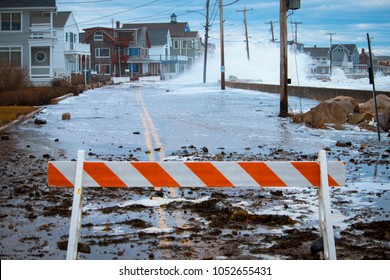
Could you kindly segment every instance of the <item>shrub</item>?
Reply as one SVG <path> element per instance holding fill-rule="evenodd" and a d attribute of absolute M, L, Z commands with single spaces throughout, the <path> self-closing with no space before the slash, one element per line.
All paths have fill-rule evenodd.
<path fill-rule="evenodd" d="M 10 66 L 8 67 L 4 67 L 0 68 L 0 92 L 6 91 L 19 90 L 19 89 L 31 86 L 31 81 L 30 81 L 27 69 L 23 68 L 19 68 Z"/>

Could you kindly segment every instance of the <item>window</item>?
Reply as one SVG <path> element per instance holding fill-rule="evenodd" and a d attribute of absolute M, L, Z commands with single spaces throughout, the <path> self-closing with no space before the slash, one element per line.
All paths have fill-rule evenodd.
<path fill-rule="evenodd" d="M 95 67 L 96 72 L 99 74 L 110 74 L 110 65 L 108 64 L 96 64 Z"/>
<path fill-rule="evenodd" d="M 94 41 L 103 41 L 103 33 L 100 31 L 96 31 L 94 34 Z"/>
<path fill-rule="evenodd" d="M 2 13 L 0 14 L 1 18 L 1 31 L 21 31 L 21 13 Z"/>
<path fill-rule="evenodd" d="M 179 40 L 173 40 L 173 48 L 175 49 L 179 49 Z"/>
<path fill-rule="evenodd" d="M 183 40 L 182 43 L 182 48 L 185 49 L 192 49 L 193 44 L 191 43 L 193 43 L 192 40 Z"/>
<path fill-rule="evenodd" d="M 0 65 L 8 67 L 8 66 L 21 67 L 22 65 L 22 56 L 21 47 L 0 47 Z"/>
<path fill-rule="evenodd" d="M 139 48 L 129 48 L 129 56 L 135 57 L 139 57 Z"/>
<path fill-rule="evenodd" d="M 109 58 L 110 56 L 110 49 L 108 48 L 96 48 L 95 51 L 95 57 L 98 58 Z"/>
<path fill-rule="evenodd" d="M 42 51 L 38 51 L 37 53 L 36 51 L 35 57 L 38 62 L 44 62 L 46 59 L 46 54 Z"/>

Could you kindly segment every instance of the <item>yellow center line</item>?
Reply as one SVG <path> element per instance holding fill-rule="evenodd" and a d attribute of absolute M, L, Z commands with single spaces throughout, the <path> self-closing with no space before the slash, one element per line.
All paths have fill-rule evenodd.
<path fill-rule="evenodd" d="M 166 157 L 165 156 L 165 152 L 160 140 L 154 124 L 150 115 L 148 111 L 145 103 L 142 97 L 140 89 L 136 89 L 136 99 L 139 105 L 141 105 L 143 109 L 144 113 L 142 117 L 141 117 L 143 124 L 144 127 L 145 137 L 147 147 L 150 152 L 149 156 L 150 160 L 154 160 L 154 156 L 155 155 L 151 156 L 154 152 L 155 151 L 153 147 L 150 135 L 152 135 L 153 139 L 155 143 L 156 147 L 160 160 L 161 160 Z"/>

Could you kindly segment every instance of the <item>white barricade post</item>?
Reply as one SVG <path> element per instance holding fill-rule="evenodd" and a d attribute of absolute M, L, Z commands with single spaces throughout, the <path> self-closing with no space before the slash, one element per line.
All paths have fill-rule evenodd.
<path fill-rule="evenodd" d="M 325 151 L 319 151 L 318 161 L 263 161 L 241 162 L 210 162 L 204 161 L 190 162 L 186 161 L 182 162 L 168 161 L 164 162 L 110 161 L 84 161 L 84 151 L 79 151 L 77 161 L 49 161 L 48 166 L 48 185 L 59 187 L 74 187 L 73 203 L 68 245 L 67 259 L 78 259 L 77 247 L 80 237 L 82 218 L 82 187 L 243 187 L 247 188 L 270 187 L 297 187 L 314 186 L 318 187 L 320 231 L 324 241 L 324 253 L 325 259 L 336 259 L 336 254 L 330 204 L 329 186 L 343 186 L 345 182 L 346 167 L 344 162 L 338 161 L 327 161 Z"/>

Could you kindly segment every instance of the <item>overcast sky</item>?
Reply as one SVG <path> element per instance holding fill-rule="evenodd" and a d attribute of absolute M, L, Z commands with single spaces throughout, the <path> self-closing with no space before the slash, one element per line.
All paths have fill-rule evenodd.
<path fill-rule="evenodd" d="M 333 33 L 333 43 L 356 44 L 361 52 L 361 48 L 367 48 L 367 38 L 365 34 L 369 33 L 372 40 L 372 47 L 375 54 L 380 55 L 390 55 L 390 0 L 301 0 L 301 8 L 288 17 L 288 39 L 292 41 L 296 26 L 290 22 L 298 22 L 298 41 L 308 47 L 316 46 L 329 47 L 330 37 L 327 33 Z M 96 26 L 102 26 L 111 27 L 112 21 L 118 21 L 122 23 L 155 22 L 166 22 L 170 20 L 170 14 L 175 13 L 178 17 L 179 22 L 188 22 L 192 31 L 199 31 L 203 38 L 206 12 L 205 6 L 206 0 L 83 0 L 57 0 L 58 11 L 73 11 L 80 29 Z M 247 8 L 248 31 L 251 44 L 262 44 L 271 40 L 270 24 L 265 23 L 279 20 L 279 0 L 223 0 L 224 5 L 225 31 L 226 45 L 245 41 L 244 33 L 243 12 L 236 12 Z M 210 0 L 211 28 L 210 32 L 211 42 L 219 44 L 219 0 Z M 275 39 L 279 40 L 279 23 L 274 23 L 274 28 Z"/>

